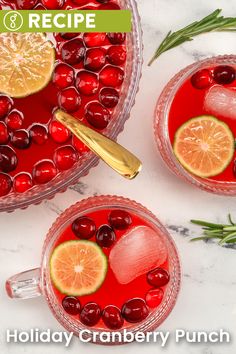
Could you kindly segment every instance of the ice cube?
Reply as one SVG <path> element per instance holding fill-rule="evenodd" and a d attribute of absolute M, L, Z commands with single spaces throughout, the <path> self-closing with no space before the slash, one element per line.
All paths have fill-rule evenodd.
<path fill-rule="evenodd" d="M 117 280 L 122 284 L 127 284 L 139 276 L 159 266 L 164 263 L 167 257 L 167 250 L 163 241 L 156 231 L 146 226 L 138 226 L 125 234 L 116 244 L 112 249 L 110 253 L 109 260 L 110 266 Z"/>
<path fill-rule="evenodd" d="M 236 119 L 236 90 L 230 89 L 231 88 L 226 88 L 222 86 L 216 85 L 211 88 L 205 96 L 204 107 L 207 112 L 208 113 L 213 115 L 217 117 L 218 116 L 223 116 L 221 117 Z"/>

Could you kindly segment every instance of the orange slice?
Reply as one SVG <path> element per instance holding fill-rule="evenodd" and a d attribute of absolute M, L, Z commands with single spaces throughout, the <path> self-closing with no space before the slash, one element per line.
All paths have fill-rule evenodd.
<path fill-rule="evenodd" d="M 234 153 L 234 137 L 232 132 L 228 125 L 212 116 L 199 116 L 188 121 L 179 128 L 176 133 L 173 147 L 175 155 L 184 168 L 193 174 L 200 177 L 206 178 L 218 175 L 225 170 L 232 160 Z"/>
<path fill-rule="evenodd" d="M 0 33 L 0 92 L 4 93 L 12 97 L 24 97 L 39 91 L 47 85 L 50 80 L 54 68 L 55 54 L 54 49 L 51 42 L 47 40 L 45 34 L 41 33 L 10 33 Z"/>
<path fill-rule="evenodd" d="M 102 284 L 106 276 L 107 270 L 107 259 L 101 248 L 96 243 L 85 240 L 71 240 L 73 241 L 68 241 L 61 244 L 55 248 L 51 256 L 50 263 L 50 272 L 52 280 L 56 288 L 62 293 L 74 296 L 80 296 L 90 294 L 96 292 L 97 290 Z"/>

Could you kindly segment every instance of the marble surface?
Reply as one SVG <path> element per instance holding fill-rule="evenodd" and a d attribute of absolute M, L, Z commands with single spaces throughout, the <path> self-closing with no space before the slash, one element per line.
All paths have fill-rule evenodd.
<path fill-rule="evenodd" d="M 195 60 L 217 54 L 227 54 L 236 53 L 236 35 L 231 33 L 205 35 L 170 52 L 165 54 L 150 68 L 146 65 L 157 45 L 170 28 L 176 29 L 208 13 L 218 7 L 223 9 L 225 15 L 236 15 L 236 3 L 232 0 L 147 0 L 138 0 L 138 4 L 144 33 L 144 56 L 143 75 L 135 106 L 123 132 L 119 137 L 118 141 L 131 149 L 143 160 L 144 166 L 143 171 L 138 178 L 131 182 L 124 180 L 111 171 L 102 163 L 76 186 L 57 196 L 51 201 L 45 201 L 41 205 L 31 207 L 25 211 L 18 211 L 13 214 L 0 214 L 0 221 L 0 315 L 0 353 L 34 354 L 71 353 L 115 354 L 126 353 L 152 353 L 156 351 L 171 354 L 234 354 L 236 350 L 235 338 L 230 344 L 176 344 L 172 339 L 167 347 L 161 350 L 157 344 L 132 344 L 120 347 L 105 347 L 83 344 L 75 339 L 68 349 L 58 344 L 6 344 L 5 336 L 6 330 L 15 328 L 27 330 L 33 328 L 63 330 L 52 316 L 43 298 L 25 301 L 13 301 L 7 298 L 4 287 L 5 280 L 14 273 L 38 266 L 44 237 L 48 229 L 59 213 L 75 202 L 85 197 L 97 194 L 113 194 L 122 195 L 135 199 L 153 211 L 169 229 L 178 247 L 182 261 L 183 279 L 181 291 L 176 307 L 160 329 L 173 331 L 180 328 L 191 330 L 210 330 L 223 328 L 231 332 L 232 337 L 236 337 L 236 284 L 235 271 L 236 249 L 222 248 L 214 244 L 189 243 L 191 236 L 198 234 L 198 229 L 190 225 L 189 220 L 193 218 L 206 218 L 213 221 L 224 221 L 229 210 L 236 219 L 236 207 L 235 198 L 220 197 L 208 194 L 182 182 L 170 173 L 161 160 L 156 150 L 152 130 L 153 112 L 156 100 L 163 87 L 172 76 L 182 68 Z"/>

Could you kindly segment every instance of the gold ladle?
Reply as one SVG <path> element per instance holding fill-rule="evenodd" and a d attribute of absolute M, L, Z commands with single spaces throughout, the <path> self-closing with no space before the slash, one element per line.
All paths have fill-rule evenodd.
<path fill-rule="evenodd" d="M 129 151 L 119 144 L 85 125 L 71 115 L 61 110 L 57 110 L 54 114 L 55 118 L 61 123 L 65 126 L 91 150 L 103 160 L 107 164 L 114 170 L 124 177 L 128 179 L 132 179 L 136 177 L 139 172 L 141 171 L 142 165 L 141 161 Z"/>

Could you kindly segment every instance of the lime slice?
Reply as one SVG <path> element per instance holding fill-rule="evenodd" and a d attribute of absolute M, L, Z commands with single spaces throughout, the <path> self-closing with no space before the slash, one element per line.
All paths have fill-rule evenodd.
<path fill-rule="evenodd" d="M 200 177 L 206 178 L 218 175 L 225 170 L 232 160 L 234 153 L 234 137 L 232 132 L 228 125 L 212 116 L 200 116 L 189 120 L 178 129 L 176 133 L 173 147 L 175 155 L 184 168 L 193 174 Z"/>
<path fill-rule="evenodd" d="M 0 33 L 0 92 L 4 93 L 12 97 L 24 97 L 39 91 L 45 87 L 49 82 L 54 68 L 55 54 L 54 49 L 51 42 L 47 40 L 46 36 L 42 33 Z"/>
<path fill-rule="evenodd" d="M 52 280 L 55 286 L 61 293 L 74 296 L 78 296 L 87 295 L 96 292 L 100 286 L 101 286 L 105 279 L 107 271 L 107 259 L 101 248 L 96 243 L 85 240 L 71 240 L 63 243 L 56 247 L 53 252 L 50 261 L 50 272 Z"/>

